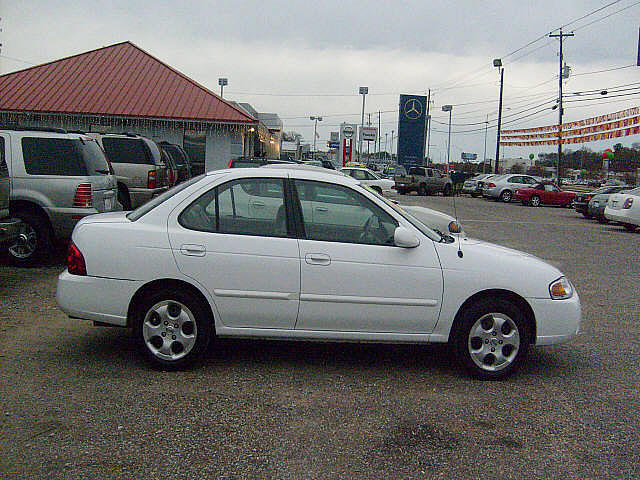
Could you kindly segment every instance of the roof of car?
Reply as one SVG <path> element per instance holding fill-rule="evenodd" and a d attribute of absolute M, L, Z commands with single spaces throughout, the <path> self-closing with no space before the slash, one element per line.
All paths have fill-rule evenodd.
<path fill-rule="evenodd" d="M 359 181 L 338 171 L 323 168 L 310 165 L 298 164 L 272 164 L 262 166 L 258 168 L 246 167 L 218 170 L 207 172 L 207 175 L 226 173 L 232 173 L 238 177 L 246 176 L 251 177 L 265 175 L 270 171 L 281 173 L 285 171 L 292 173 L 294 177 L 329 181 L 352 185 L 361 183 Z M 298 175 L 301 173 L 305 175 Z"/>

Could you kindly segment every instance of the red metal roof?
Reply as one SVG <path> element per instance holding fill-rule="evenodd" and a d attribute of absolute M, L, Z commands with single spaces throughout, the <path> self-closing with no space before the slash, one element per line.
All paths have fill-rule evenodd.
<path fill-rule="evenodd" d="M 0 110 L 46 113 L 62 113 L 160 118 L 216 122 L 257 123 L 255 119 L 209 90 L 127 41 L 0 76 Z"/>

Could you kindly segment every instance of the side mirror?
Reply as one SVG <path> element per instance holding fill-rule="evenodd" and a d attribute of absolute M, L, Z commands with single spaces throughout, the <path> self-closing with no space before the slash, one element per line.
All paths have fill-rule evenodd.
<path fill-rule="evenodd" d="M 420 242 L 417 236 L 412 232 L 406 228 L 400 226 L 395 229 L 394 236 L 394 244 L 399 247 L 408 248 L 414 248 L 418 246 Z"/>

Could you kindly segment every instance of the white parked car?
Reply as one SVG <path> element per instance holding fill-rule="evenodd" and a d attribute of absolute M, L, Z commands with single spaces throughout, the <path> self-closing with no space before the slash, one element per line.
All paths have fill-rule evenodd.
<path fill-rule="evenodd" d="M 605 218 L 612 221 L 621 223 L 628 231 L 635 231 L 640 225 L 640 187 L 624 192 L 610 195 L 604 213 Z"/>
<path fill-rule="evenodd" d="M 340 170 L 341 172 L 354 178 L 364 185 L 369 186 L 382 194 L 392 193 L 392 187 L 396 186 L 393 179 L 382 178 L 372 171 L 366 168 L 352 167 L 345 167 Z"/>
<path fill-rule="evenodd" d="M 531 344 L 546 345 L 568 341 L 577 332 L 581 316 L 580 301 L 570 282 L 554 267 L 531 255 L 476 240 L 441 236 L 394 203 L 388 203 L 351 178 L 308 168 L 249 168 L 214 171 L 180 184 L 134 211 L 95 215 L 82 219 L 74 230 L 68 253 L 68 268 L 58 277 L 57 302 L 70 317 L 133 328 L 143 353 L 155 364 L 168 368 L 184 368 L 202 355 L 213 336 L 414 343 L 449 342 L 462 365 L 479 378 L 506 377 L 522 363 Z"/>
<path fill-rule="evenodd" d="M 483 182 L 483 189 L 482 193 L 483 197 L 501 201 L 507 203 L 511 202 L 513 198 L 515 190 L 520 189 L 529 188 L 538 183 L 540 183 L 534 177 L 526 175 L 513 175 L 509 174 L 490 178 Z"/>

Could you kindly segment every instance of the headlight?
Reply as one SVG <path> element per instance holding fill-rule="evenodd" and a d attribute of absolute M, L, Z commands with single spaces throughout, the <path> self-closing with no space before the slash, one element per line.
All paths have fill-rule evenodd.
<path fill-rule="evenodd" d="M 566 299 L 570 298 L 573 294 L 573 288 L 569 281 L 564 277 L 562 277 L 555 281 L 550 284 L 549 289 L 550 295 L 552 299 Z"/>

